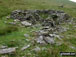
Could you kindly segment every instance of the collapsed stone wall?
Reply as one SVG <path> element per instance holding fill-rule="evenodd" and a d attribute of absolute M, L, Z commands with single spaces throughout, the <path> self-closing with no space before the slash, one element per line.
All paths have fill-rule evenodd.
<path fill-rule="evenodd" d="M 61 38 L 58 34 L 59 32 L 63 32 L 67 30 L 59 25 L 62 23 L 67 22 L 70 18 L 70 16 L 66 13 L 64 11 L 50 10 L 16 10 L 12 12 L 10 16 L 10 18 L 16 20 L 14 19 L 20 20 L 22 24 L 26 26 L 30 26 L 33 25 L 33 26 L 40 23 L 40 26 L 41 24 L 43 28 L 35 33 L 37 33 L 37 36 L 35 40 L 37 43 L 44 44 L 48 43 L 51 44 L 55 44 L 56 43 L 55 38 L 57 38 L 61 40 Z"/>
<path fill-rule="evenodd" d="M 10 18 L 15 19 L 17 19 L 21 21 L 28 21 L 32 23 L 33 24 L 37 24 L 35 23 L 39 22 L 43 25 L 46 26 L 50 24 L 52 25 L 50 26 L 54 26 L 68 20 L 70 17 L 68 14 L 62 11 L 50 10 L 16 10 L 12 12 Z M 45 16 L 47 13 L 47 17 L 45 18 L 40 15 L 43 14 Z"/>
<path fill-rule="evenodd" d="M 41 26 L 37 25 L 40 23 L 42 26 L 43 27 L 39 30 L 34 32 L 37 34 L 35 38 L 33 39 L 35 40 L 29 40 L 29 42 L 32 42 L 30 44 L 21 48 L 21 51 L 23 51 L 28 48 L 32 45 L 36 46 L 34 45 L 37 43 L 43 45 L 49 44 L 54 45 L 55 45 L 59 46 L 63 44 L 62 38 L 64 38 L 62 36 L 57 33 L 61 32 L 60 33 L 68 30 L 67 29 L 67 28 L 62 27 L 60 24 L 64 22 L 68 22 L 69 21 L 71 23 L 73 23 L 68 20 L 70 20 L 70 16 L 66 13 L 63 11 L 49 10 L 16 10 L 12 12 L 10 16 L 11 19 L 15 19 L 13 20 L 17 22 L 17 21 L 21 21 L 20 22 L 19 24 L 23 24 L 25 26 L 30 26 L 30 28 L 32 24 L 35 28 L 36 24 L 38 28 L 39 27 Z M 15 51 L 16 53 L 16 49 L 19 47 L 9 48 L 7 47 L 9 46 L 1 46 L 0 49 L 0 54 L 16 54 Z M 41 49 L 38 47 L 33 49 L 31 49 L 37 51 Z M 24 36 L 28 38 L 30 36 L 28 34 L 24 34 Z M 12 23 L 8 23 L 11 24 L 16 25 L 16 23 L 14 22 L 10 22 Z M 56 41 L 56 39 L 60 40 L 60 42 L 58 41 Z M 9 41 L 13 43 L 16 41 Z M 75 48 L 71 46 L 72 48 L 76 49 L 76 48 Z M 72 21 L 74 20 L 72 19 L 71 19 Z M 42 15 L 44 16 L 41 16 Z M 44 17 L 45 16 L 47 17 Z"/>

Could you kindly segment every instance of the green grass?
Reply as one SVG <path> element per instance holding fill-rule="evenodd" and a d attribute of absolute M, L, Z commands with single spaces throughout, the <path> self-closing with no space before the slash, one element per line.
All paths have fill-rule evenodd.
<path fill-rule="evenodd" d="M 21 53 L 21 51 L 19 49 L 23 46 L 29 44 L 29 43 L 26 39 L 32 40 L 34 35 L 34 33 L 30 32 L 34 30 L 35 31 L 41 29 L 39 28 L 31 28 L 27 27 L 29 28 L 24 27 L 22 28 L 23 27 L 19 27 L 17 26 L 17 29 L 19 29 L 14 31 L 15 28 L 16 30 L 16 27 L 15 26 L 11 26 L 9 29 L 9 25 L 3 22 L 5 21 L 10 22 L 14 21 L 11 19 L 7 20 L 6 17 L 6 16 L 10 15 L 10 13 L 14 10 L 21 9 L 25 10 L 23 9 L 52 9 L 59 10 L 63 10 L 71 16 L 76 17 L 76 3 L 71 2 L 67 0 L 39 0 L 41 1 L 37 0 L 0 0 L 0 34 L 4 34 L 2 35 L 0 35 L 0 45 L 6 45 L 10 47 L 11 46 L 18 46 L 19 48 L 17 54 L 14 56 L 9 55 L 9 57 L 20 57 L 24 55 L 26 55 L 28 57 L 33 57 L 37 55 L 40 56 L 38 57 L 48 57 L 52 56 L 54 57 L 56 54 L 56 57 L 60 57 L 58 53 L 61 51 L 70 51 L 68 52 L 73 51 L 75 52 L 76 50 L 70 48 L 67 46 L 71 44 L 68 43 L 70 43 L 75 46 L 76 46 L 76 41 L 75 43 L 76 39 L 76 36 L 75 38 L 76 33 L 76 29 L 72 27 L 74 26 L 73 25 L 69 25 L 70 29 L 66 32 L 62 33 L 62 35 L 64 35 L 63 41 L 65 42 L 60 46 L 59 47 L 57 46 L 52 46 L 48 45 L 43 47 L 45 47 L 49 50 L 46 51 L 43 51 L 39 53 L 37 53 L 30 51 L 31 49 L 35 46 L 31 46 L 31 48 L 30 48 L 25 51 Z M 24 38 L 24 34 L 28 34 L 31 36 L 27 38 L 25 36 Z M 58 6 L 63 4 L 64 6 L 64 8 L 59 8 Z M 14 44 L 10 44 L 10 40 L 11 41 L 14 40 L 15 42 Z M 48 16 L 46 15 L 42 15 L 42 17 L 46 18 Z M 49 51 L 53 52 L 53 54 L 49 53 Z M 30 52 L 31 54 L 32 55 L 27 54 Z M 11 31 L 11 33 L 10 33 L 7 31 Z M 68 36 L 68 35 L 72 35 L 73 36 Z M 51 49 L 50 47 L 52 47 L 52 51 Z M 54 51 L 58 50 L 57 51 L 57 52 Z M 36 55 L 34 55 L 35 53 Z M 11 29 L 12 28 L 14 29 Z M 45 56 L 44 55 L 45 53 Z"/>

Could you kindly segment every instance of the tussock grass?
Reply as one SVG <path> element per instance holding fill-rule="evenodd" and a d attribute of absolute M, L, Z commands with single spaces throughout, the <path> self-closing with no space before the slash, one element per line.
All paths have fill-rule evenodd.
<path fill-rule="evenodd" d="M 10 25 L 12 26 L 8 26 L 2 27 L 0 29 L 0 35 L 4 35 L 10 33 L 18 30 L 18 28 L 19 27 L 15 26 Z"/>

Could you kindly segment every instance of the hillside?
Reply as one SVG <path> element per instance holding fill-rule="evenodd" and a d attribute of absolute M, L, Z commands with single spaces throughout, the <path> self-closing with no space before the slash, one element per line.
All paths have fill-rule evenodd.
<path fill-rule="evenodd" d="M 76 23 L 75 17 L 76 19 L 76 3 L 74 3 L 68 0 L 0 0 L 0 47 L 3 46 L 14 47 L 18 47 L 17 52 L 16 51 L 15 55 L 6 54 L 5 56 L 8 57 L 25 57 L 23 56 L 32 57 L 51 57 L 49 56 L 56 57 L 61 57 L 59 53 L 62 51 L 65 52 L 76 52 L 76 36 L 75 38 L 76 32 L 76 25 L 75 21 Z M 52 9 L 59 11 L 63 11 L 69 15 L 70 17 L 74 17 L 74 21 L 75 19 L 74 23 L 69 24 L 67 23 L 66 22 L 60 25 L 61 26 L 68 28 L 70 29 L 62 33 L 59 33 L 59 35 L 63 36 L 62 39 L 62 41 L 59 40 L 60 43 L 61 41 L 62 45 L 58 46 L 52 45 L 47 44 L 49 45 L 44 45 L 40 46 L 39 44 L 33 42 L 32 40 L 36 37 L 36 33 L 31 31 L 37 31 L 41 29 L 42 27 L 43 26 L 35 27 L 27 27 L 21 26 L 20 22 L 17 23 L 17 25 L 9 25 L 10 23 L 14 21 L 14 20 L 6 16 L 10 16 L 12 12 L 12 11 L 17 10 L 38 10 L 36 9 L 41 10 L 46 10 L 44 9 L 50 10 L 54 10 Z M 39 47 L 44 49 L 48 49 L 47 50 L 36 52 L 38 53 L 31 51 L 34 47 L 35 48 L 39 49 L 39 48 Z M 26 46 L 30 44 L 32 43 L 34 44 L 30 45 L 32 46 L 23 51 L 19 50 L 24 46 Z M 46 13 L 45 15 L 41 16 L 45 19 L 47 17 Z M 4 56 L 5 55 L 0 55 L 0 56 Z M 63 6 L 63 7 L 60 6 L 64 5 Z M 67 57 L 66 55 L 65 57 Z"/>
<path fill-rule="evenodd" d="M 58 9 L 58 6 L 64 4 L 65 7 L 65 9 L 62 9 L 68 12 L 73 13 L 75 15 L 75 12 L 71 12 L 71 11 L 74 11 L 75 10 L 75 7 L 74 6 L 76 6 L 76 4 L 72 2 L 68 2 L 68 0 L 62 0 L 60 1 L 60 0 L 54 0 L 54 1 L 53 0 L 48 0 L 47 2 L 46 0 L 41 0 L 42 1 L 32 0 L 30 1 L 30 0 L 18 0 L 18 1 L 16 0 L 15 2 L 14 0 L 10 0 L 10 1 L 9 0 L 6 0 L 6 1 L 2 0 L 0 1 L 0 10 L 2 12 L 0 16 L 2 16 L 2 15 L 4 16 L 4 15 L 6 15 L 11 12 L 12 10 L 15 10 L 15 9 L 50 9 L 53 8 L 54 9 L 55 8 L 55 9 Z M 53 4 L 53 3 L 55 3 Z M 5 9 L 3 10 L 3 9 Z M 34 2 L 34 3 L 33 2 Z M 71 9 L 72 8 L 72 9 Z M 8 11 L 7 10 L 8 10 Z M 7 11 L 7 12 L 6 11 Z M 6 12 L 6 13 L 5 13 Z"/>

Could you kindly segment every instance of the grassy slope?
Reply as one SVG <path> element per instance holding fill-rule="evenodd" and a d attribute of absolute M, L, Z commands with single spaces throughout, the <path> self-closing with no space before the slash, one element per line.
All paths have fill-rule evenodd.
<path fill-rule="evenodd" d="M 68 0 L 39 0 L 41 1 L 37 0 L 0 0 L 0 26 L 1 28 L 6 26 L 6 27 L 9 25 L 4 24 L 5 19 L 6 21 L 5 16 L 8 16 L 11 12 L 12 11 L 18 9 L 52 9 L 63 10 L 69 14 L 70 15 L 74 17 L 76 17 L 76 6 L 75 8 L 76 4 L 72 2 L 68 2 Z M 23 46 L 21 45 L 26 44 L 28 43 L 22 39 L 24 39 L 26 38 L 22 35 L 26 33 L 27 33 L 31 35 L 33 35 L 29 32 L 32 30 L 37 30 L 40 28 L 36 29 L 38 28 L 31 28 L 33 29 L 27 28 L 20 28 L 19 26 L 19 30 L 11 33 L 7 35 L 1 36 L 0 37 L 0 46 L 2 44 L 6 45 L 4 44 L 11 45 L 9 44 L 8 44 L 10 40 L 14 40 L 19 43 L 19 46 Z M 68 45 L 67 40 L 69 42 L 75 46 L 76 46 L 75 44 L 76 44 L 75 40 L 76 40 L 75 34 L 76 36 L 75 32 L 76 33 L 75 27 L 74 29 L 72 26 L 73 25 L 69 25 L 71 29 L 67 32 L 63 33 L 64 37 L 65 36 L 64 40 L 65 42 L 62 46 L 58 47 L 57 46 L 53 48 L 57 49 L 57 47 L 59 51 L 76 51 L 76 50 L 73 50 L 67 47 L 64 47 Z M 65 4 L 63 5 L 66 7 L 62 8 L 57 7 L 62 4 Z M 68 35 L 73 35 L 73 37 L 67 36 Z M 28 37 L 31 38 L 33 37 Z M 17 43 L 16 45 L 18 45 Z"/>
<path fill-rule="evenodd" d="M 45 0 L 39 0 L 41 1 L 33 0 L 9 0 L 11 1 L 7 0 L 4 0 L 0 1 L 0 14 L 1 12 L 0 16 L 2 16 L 6 15 L 12 11 L 12 10 L 19 9 L 58 9 L 57 5 L 58 6 L 62 4 L 66 5 L 65 6 L 65 9 L 62 10 L 64 10 L 68 12 L 68 13 L 72 13 L 75 14 L 75 11 L 73 10 L 75 10 L 75 7 L 73 6 L 76 6 L 76 4 L 72 2 L 68 2 L 67 0 L 47 0 L 49 1 Z M 74 11 L 74 12 L 72 12 L 70 11 Z M 73 9 L 71 9 L 72 7 Z M 8 11 L 7 12 L 7 10 L 8 10 Z"/>

